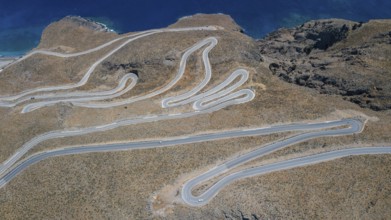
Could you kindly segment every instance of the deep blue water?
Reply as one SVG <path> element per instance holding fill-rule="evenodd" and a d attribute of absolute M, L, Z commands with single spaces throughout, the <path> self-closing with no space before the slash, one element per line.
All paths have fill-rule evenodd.
<path fill-rule="evenodd" d="M 52 22 L 58 20 L 67 15 L 79 15 L 85 17 L 89 17 L 106 24 L 119 33 L 163 27 L 175 22 L 180 17 L 197 13 L 223 13 L 231 15 L 245 30 L 248 35 L 259 38 L 280 27 L 291 27 L 312 19 L 325 18 L 343 18 L 358 21 L 365 21 L 376 18 L 391 18 L 391 0 L 0 0 L 0 55 L 21 55 L 38 44 L 43 28 Z"/>

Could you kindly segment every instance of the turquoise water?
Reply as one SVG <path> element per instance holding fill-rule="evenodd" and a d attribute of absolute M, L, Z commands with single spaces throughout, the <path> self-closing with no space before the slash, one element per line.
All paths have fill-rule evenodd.
<path fill-rule="evenodd" d="M 0 0 L 0 55 L 13 54 L 22 54 L 36 46 L 39 42 L 40 36 L 45 26 L 54 21 L 58 20 L 67 15 L 78 15 L 91 18 L 106 24 L 118 32 L 125 32 L 164 27 L 174 22 L 180 17 L 197 13 L 221 13 L 230 14 L 245 30 L 248 35 L 259 38 L 280 27 L 291 27 L 312 19 L 327 18 L 343 18 L 358 21 L 365 21 L 375 18 L 391 18 L 391 0 L 385 0 L 305 0 L 211 0 L 112 0 L 108 1 L 98 0 L 8 0 Z"/>

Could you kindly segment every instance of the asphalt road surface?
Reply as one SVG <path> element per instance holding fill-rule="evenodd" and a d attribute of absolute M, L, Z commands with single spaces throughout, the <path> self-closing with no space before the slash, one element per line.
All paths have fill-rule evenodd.
<path fill-rule="evenodd" d="M 60 53 L 44 50 L 36 50 L 28 54 L 7 66 L 7 68 L 23 60 L 36 54 L 44 54 L 44 55 L 61 57 L 65 58 L 79 56 L 93 52 L 97 51 L 110 45 L 118 41 L 123 39 L 130 38 L 92 64 L 83 77 L 78 83 L 56 86 L 37 88 L 26 91 L 20 93 L 15 95 L 5 96 L 0 97 L 0 107 L 12 107 L 28 100 L 46 99 L 50 98 L 51 99 L 55 98 L 58 100 L 53 100 L 46 104 L 53 105 L 53 102 L 62 102 L 63 98 L 68 99 L 73 96 L 68 96 L 67 93 L 62 93 L 58 95 L 53 93 L 49 94 L 40 94 L 36 96 L 31 94 L 34 94 L 40 92 L 50 92 L 62 90 L 67 90 L 77 88 L 86 84 L 92 73 L 96 68 L 100 64 L 106 59 L 131 42 L 144 37 L 159 33 L 170 32 L 193 31 L 210 31 L 217 30 L 221 27 L 211 26 L 207 26 L 203 27 L 179 28 L 171 28 L 151 30 L 129 35 L 123 36 L 92 49 L 87 50 L 82 52 L 67 54 Z M 25 113 L 43 106 L 45 106 L 45 102 L 36 105 L 26 107 L 28 108 L 23 109 L 22 113 Z M 111 98 L 113 97 L 105 97 L 105 99 Z"/>
<path fill-rule="evenodd" d="M 237 137 L 265 135 L 276 133 L 292 131 L 307 131 L 319 129 L 328 129 L 343 126 L 350 126 L 346 128 L 334 130 L 319 131 L 316 133 L 307 133 L 293 137 L 282 142 L 277 145 L 273 145 L 250 153 L 237 158 L 234 161 L 228 162 L 229 168 L 239 164 L 256 158 L 259 154 L 267 152 L 269 153 L 286 146 L 285 144 L 295 143 L 298 140 L 307 140 L 315 137 L 335 135 L 343 135 L 357 133 L 362 130 L 363 123 L 360 120 L 346 119 L 344 120 L 320 123 L 306 124 L 300 124 L 282 125 L 264 128 L 257 128 L 241 130 L 220 132 L 219 133 L 199 135 L 187 137 L 180 137 L 172 139 L 151 141 L 146 141 L 124 144 L 114 144 L 91 146 L 66 148 L 58 150 L 43 152 L 42 155 L 47 155 L 46 153 L 53 155 L 61 151 L 65 155 L 72 151 L 72 154 L 79 153 L 106 151 L 112 151 L 120 149 L 139 149 L 155 147 L 159 147 L 200 142 Z M 4 174 L 8 170 L 15 165 L 17 161 L 27 153 L 31 148 L 44 141 L 56 138 L 61 138 L 79 135 L 99 131 L 109 130 L 121 125 L 112 123 L 108 125 L 92 127 L 79 130 L 51 132 L 43 136 L 38 136 L 30 141 L 6 161 L 2 164 L 0 171 L 0 175 Z M 155 117 L 142 119 L 142 121 L 155 119 Z M 25 162 L 24 168 L 33 163 Z M 224 163 L 223 168 L 227 167 Z M 123 123 L 128 124 L 125 120 Z M 305 138 L 300 136 L 305 135 Z M 181 115 L 174 115 L 174 117 Z M 38 161 L 36 159 L 32 161 Z"/>
<path fill-rule="evenodd" d="M 180 63 L 178 72 L 173 80 L 161 89 L 143 96 L 131 98 L 127 102 L 133 102 L 142 100 L 153 97 L 166 91 L 173 87 L 181 78 L 184 73 L 188 56 L 207 44 L 211 45 L 204 50 L 202 58 L 205 66 L 206 76 L 206 80 L 201 84 L 192 89 L 191 92 L 196 98 L 190 96 L 188 91 L 183 95 L 178 95 L 184 104 L 194 102 L 193 108 L 196 111 L 173 114 L 159 115 L 147 115 L 136 118 L 118 121 L 108 124 L 85 128 L 61 131 L 54 131 L 43 134 L 36 137 L 26 143 L 20 148 L 8 159 L 0 166 L 0 175 L 16 163 L 20 159 L 31 149 L 44 141 L 52 139 L 83 135 L 113 129 L 121 126 L 132 125 L 156 121 L 190 117 L 201 114 L 210 113 L 230 105 L 239 104 L 251 101 L 256 94 L 250 89 L 242 89 L 238 91 L 234 91 L 244 83 L 248 78 L 248 71 L 241 69 L 234 71 L 229 78 L 214 88 L 199 95 L 196 95 L 208 82 L 212 72 L 208 56 L 209 52 L 217 43 L 217 39 L 212 37 L 198 42 L 184 53 Z M 97 96 L 89 95 L 85 97 L 77 97 L 78 100 L 90 101 L 96 99 L 100 99 L 103 92 Z M 129 74 L 129 78 L 133 79 L 130 88 L 136 83 L 135 75 Z M 103 104 L 107 107 L 113 107 L 119 103 L 113 102 Z M 232 85 L 229 84 L 240 75 L 240 81 Z M 125 79 L 122 84 L 120 83 L 119 87 L 124 87 Z M 53 104 L 47 101 L 47 105 Z M 29 105 L 30 108 L 36 108 L 33 106 Z M 170 100 L 177 99 L 171 97 Z M 166 102 L 163 99 L 162 103 Z"/>
<path fill-rule="evenodd" d="M 239 179 L 256 176 L 273 172 L 311 165 L 340 158 L 357 155 L 387 154 L 391 154 L 391 146 L 384 147 L 376 147 L 356 148 L 352 148 L 327 152 L 313 155 L 279 162 L 244 170 L 227 175 L 218 181 L 199 196 L 192 195 L 192 189 L 199 184 L 211 178 L 219 173 L 225 172 L 229 168 L 219 167 L 208 172 L 209 175 L 202 175 L 186 183 L 182 189 L 182 198 L 184 202 L 191 206 L 201 206 L 206 204 L 225 186 Z"/>
<path fill-rule="evenodd" d="M 194 52 L 204 47 L 202 58 L 204 64 L 205 74 L 204 78 L 200 83 L 190 90 L 175 96 L 164 98 L 161 103 L 161 108 L 169 108 L 192 104 L 193 111 L 172 114 L 154 115 L 146 115 L 91 127 L 49 132 L 36 136 L 19 148 L 16 152 L 0 165 L 0 187 L 4 186 L 16 176 L 31 165 L 47 158 L 74 154 L 155 148 L 240 137 L 265 135 L 284 132 L 300 132 L 294 136 L 260 147 L 253 151 L 239 156 L 220 165 L 189 181 L 183 187 L 181 195 L 184 202 L 192 206 L 198 206 L 206 204 L 226 185 L 238 179 L 321 162 L 352 155 L 391 153 L 391 147 L 354 148 L 330 152 L 284 161 L 244 170 L 223 177 L 199 196 L 193 196 L 192 191 L 197 185 L 229 171 L 233 168 L 288 146 L 312 139 L 322 137 L 349 135 L 361 132 L 364 126 L 362 121 L 354 119 L 347 119 L 314 123 L 299 123 L 258 128 L 244 129 L 197 135 L 175 137 L 158 140 L 87 146 L 76 146 L 44 151 L 31 155 L 26 155 L 32 148 L 47 140 L 77 136 L 114 129 L 118 127 L 165 120 L 185 118 L 214 112 L 231 105 L 246 103 L 252 100 L 255 96 L 254 90 L 246 89 L 237 90 L 249 79 L 249 72 L 244 69 L 235 70 L 228 78 L 210 90 L 200 93 L 210 81 L 212 74 L 212 70 L 209 60 L 209 53 L 218 43 L 217 38 L 211 37 L 202 40 L 186 50 L 182 56 L 177 73 L 172 81 L 156 91 L 124 100 L 111 102 L 91 102 L 119 97 L 134 87 L 137 82 L 137 75 L 130 73 L 125 75 L 119 82 L 117 87 L 111 90 L 94 92 L 43 93 L 77 88 L 85 84 L 96 67 L 104 60 L 129 43 L 137 39 L 158 33 L 173 31 L 218 30 L 214 25 L 205 27 L 151 30 L 121 37 L 89 50 L 72 54 L 64 54 L 42 50 L 37 50 L 16 61 L 12 65 L 36 54 L 64 57 L 78 56 L 96 51 L 123 39 L 130 38 L 94 63 L 78 83 L 66 85 L 33 89 L 19 94 L 0 98 L 0 107 L 13 107 L 32 98 L 43 101 L 36 102 L 25 106 L 22 113 L 26 113 L 39 108 L 52 105 L 59 102 L 70 102 L 78 106 L 93 108 L 109 108 L 151 98 L 170 90 L 183 76 L 188 58 Z"/>

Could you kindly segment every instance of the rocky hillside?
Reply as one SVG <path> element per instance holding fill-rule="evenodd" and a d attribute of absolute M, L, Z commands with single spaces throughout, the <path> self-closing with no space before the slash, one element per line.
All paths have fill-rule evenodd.
<path fill-rule="evenodd" d="M 242 68 L 249 71 L 249 79 L 240 88 L 252 89 L 256 95 L 250 102 L 229 106 L 214 112 L 185 118 L 128 125 L 109 130 L 78 136 L 53 139 L 40 144 L 29 151 L 26 157 L 35 153 L 63 147 L 160 139 L 229 130 L 236 130 L 302 122 L 326 121 L 359 116 L 368 120 L 362 134 L 319 138 L 291 146 L 235 168 L 239 170 L 272 162 L 349 147 L 375 146 L 391 143 L 391 84 L 390 40 L 391 20 L 359 23 L 342 20 L 327 20 L 313 21 L 291 29 L 281 29 L 260 40 L 256 40 L 246 35 L 230 16 L 200 14 L 182 18 L 170 26 L 174 28 L 209 25 L 222 26 L 213 31 L 164 32 L 146 36 L 131 42 L 104 59 L 96 68 L 86 84 L 69 92 L 103 91 L 115 88 L 122 77 L 130 71 L 138 75 L 138 81 L 133 89 L 118 97 L 104 101 L 109 103 L 146 95 L 167 85 L 174 79 L 183 55 L 191 46 L 209 37 L 218 38 L 218 44 L 209 52 L 212 76 L 204 91 L 214 88 L 228 78 L 235 69 Z M 22 172 L 0 189 L 0 219 L 255 219 L 387 219 L 391 214 L 391 155 L 349 157 L 311 166 L 282 171 L 236 181 L 223 189 L 206 206 L 190 207 L 181 201 L 181 190 L 184 182 L 219 164 L 272 142 L 288 137 L 294 133 L 282 133 L 273 135 L 246 137 L 149 149 L 72 155 L 49 158 L 33 165 Z M 105 125 L 124 120 L 192 111 L 191 105 L 165 109 L 161 105 L 162 99 L 190 91 L 206 77 L 202 59 L 203 47 L 189 56 L 184 75 L 171 90 L 146 100 L 103 109 L 85 108 L 65 102 L 21 114 L 22 104 L 12 108 L 0 108 L 0 162 L 4 161 L 26 142 L 46 132 L 78 129 Z M 69 53 L 74 53 L 89 50 L 114 39 L 119 41 L 94 52 L 79 56 L 65 58 L 36 54 L 4 69 L 0 75 L 0 96 L 15 94 L 30 89 L 78 82 L 95 62 L 128 41 L 129 33 L 119 35 L 108 31 L 101 25 L 79 17 L 67 17 L 46 27 L 37 49 Z M 37 101 L 31 98 L 26 104 Z"/>
<path fill-rule="evenodd" d="M 359 23 L 345 20 L 331 19 L 312 21 L 291 29 L 281 29 L 258 41 L 259 48 L 274 75 L 287 82 L 317 90 L 322 94 L 337 95 L 364 108 L 369 108 L 376 111 L 391 110 L 391 20 L 376 20 L 365 23 Z"/>

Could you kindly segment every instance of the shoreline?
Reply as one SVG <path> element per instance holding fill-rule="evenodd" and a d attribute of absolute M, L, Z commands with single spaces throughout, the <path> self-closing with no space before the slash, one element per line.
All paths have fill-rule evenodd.
<path fill-rule="evenodd" d="M 9 64 L 13 62 L 19 58 L 19 56 L 7 56 L 1 57 L 0 55 L 0 72 Z"/>

